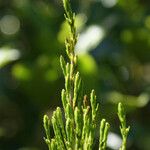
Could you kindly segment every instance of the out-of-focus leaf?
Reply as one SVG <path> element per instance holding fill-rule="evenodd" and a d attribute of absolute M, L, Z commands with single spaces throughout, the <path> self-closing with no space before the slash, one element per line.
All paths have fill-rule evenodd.
<path fill-rule="evenodd" d="M 99 85 L 97 81 L 98 81 L 99 76 L 99 72 L 98 67 L 93 57 L 90 55 L 86 53 L 87 54 L 79 55 L 79 69 L 81 73 L 84 84 L 86 88 L 84 89 L 88 91 L 89 89 L 90 91 L 92 87 L 92 89 L 96 89 L 100 86 L 97 85 Z"/>
<path fill-rule="evenodd" d="M 133 108 L 139 107 L 143 107 L 147 105 L 149 101 L 149 97 L 150 98 L 148 94 L 147 93 L 143 93 L 138 96 L 125 95 L 115 91 L 113 92 L 107 93 L 107 98 L 111 103 L 116 104 L 119 102 L 122 102 L 126 105 Z"/>
<path fill-rule="evenodd" d="M 86 74 L 93 74 L 93 75 L 98 73 L 98 68 L 96 63 L 92 56 L 88 54 L 82 54 L 84 55 L 79 55 L 79 66 L 83 73 L 84 72 Z"/>
<path fill-rule="evenodd" d="M 48 70 L 45 74 L 45 79 L 48 81 L 54 81 L 58 79 L 58 72 L 55 70 L 53 69 Z"/>
<path fill-rule="evenodd" d="M 22 64 L 17 64 L 13 66 L 12 71 L 13 76 L 17 79 L 21 80 L 26 81 L 30 79 L 31 79 L 32 74 L 31 76 L 31 70 L 24 65 Z"/>
<path fill-rule="evenodd" d="M 5 134 L 5 129 L 2 127 L 0 127 L 0 137 L 3 137 Z"/>

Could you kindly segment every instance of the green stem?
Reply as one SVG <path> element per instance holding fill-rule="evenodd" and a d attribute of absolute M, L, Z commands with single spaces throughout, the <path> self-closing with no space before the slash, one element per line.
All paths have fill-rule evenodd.
<path fill-rule="evenodd" d="M 127 140 L 128 135 L 130 128 L 131 127 L 126 127 L 126 116 L 124 108 L 122 104 L 123 103 L 119 103 L 118 106 L 118 116 L 121 124 L 120 129 L 120 130 L 122 137 L 122 144 L 120 149 L 118 150 L 126 150 Z"/>

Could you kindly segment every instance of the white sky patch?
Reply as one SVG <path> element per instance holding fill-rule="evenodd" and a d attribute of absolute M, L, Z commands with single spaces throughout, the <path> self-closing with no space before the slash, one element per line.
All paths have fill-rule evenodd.
<path fill-rule="evenodd" d="M 5 47 L 1 48 L 0 49 L 0 67 L 1 67 L 7 63 L 13 61 L 17 60 L 20 56 L 20 54 L 18 50 L 16 49 L 3 48 Z"/>
<path fill-rule="evenodd" d="M 19 19 L 15 16 L 11 15 L 6 15 L 2 17 L 0 21 L 0 29 L 2 33 L 8 35 L 12 35 L 18 32 L 20 28 L 20 23 Z"/>
<path fill-rule="evenodd" d="M 122 142 L 122 140 L 120 136 L 114 133 L 110 132 L 108 135 L 107 144 L 108 147 L 114 150 L 118 150 L 121 146 Z"/>
<path fill-rule="evenodd" d="M 105 34 L 105 32 L 103 28 L 99 26 L 95 25 L 92 25 L 88 27 L 84 32 L 80 34 L 79 39 L 76 46 L 76 53 L 80 54 L 85 53 L 88 51 L 89 51 L 95 48 L 102 40 Z"/>
<path fill-rule="evenodd" d="M 117 0 L 101 0 L 102 5 L 107 8 L 109 8 L 113 7 L 117 4 Z"/>

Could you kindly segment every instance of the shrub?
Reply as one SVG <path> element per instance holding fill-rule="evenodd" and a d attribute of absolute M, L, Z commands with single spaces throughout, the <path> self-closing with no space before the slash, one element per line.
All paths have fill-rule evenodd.
<path fill-rule="evenodd" d="M 78 59 L 75 53 L 75 46 L 77 42 L 77 36 L 75 24 L 75 15 L 72 11 L 69 0 L 63 0 L 63 4 L 65 12 L 65 18 L 70 28 L 70 36 L 66 39 L 65 44 L 66 48 L 66 52 L 70 61 L 71 62 L 66 62 L 62 55 L 60 58 L 60 62 L 61 66 L 65 79 L 65 89 L 62 90 L 61 97 L 62 102 L 63 106 L 63 110 L 65 115 L 65 119 L 63 121 L 63 114 L 61 108 L 57 107 L 56 111 L 54 111 L 51 119 L 45 114 L 43 120 L 44 124 L 44 128 L 46 133 L 45 141 L 48 146 L 49 150 L 92 150 L 95 137 L 95 132 L 97 125 L 96 121 L 99 104 L 96 101 L 96 97 L 94 89 L 91 92 L 89 100 L 88 100 L 87 96 L 83 94 L 83 90 L 82 81 L 79 73 L 77 69 L 77 61 Z M 122 144 L 120 150 L 126 150 L 126 145 L 129 129 L 126 125 L 126 118 L 124 109 L 122 104 L 120 102 L 118 105 L 118 116 L 121 124 L 120 129 L 122 137 Z M 108 131 L 110 127 L 109 123 L 103 118 L 100 123 L 99 138 L 99 150 L 105 150 L 107 145 L 107 141 Z M 54 136 L 52 139 L 50 128 L 52 124 L 54 132 Z"/>

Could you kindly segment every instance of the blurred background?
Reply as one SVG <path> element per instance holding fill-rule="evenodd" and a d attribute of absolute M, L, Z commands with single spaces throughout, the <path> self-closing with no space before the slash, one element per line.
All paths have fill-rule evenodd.
<path fill-rule="evenodd" d="M 71 0 L 73 9 L 76 13 L 76 23 L 77 29 L 80 34 L 76 48 L 76 52 L 79 56 L 79 67 L 84 83 L 84 87 L 85 93 L 89 93 L 91 89 L 95 89 L 97 94 L 97 99 L 100 104 L 99 118 L 105 117 L 111 123 L 111 131 L 108 138 L 108 149 L 118 149 L 121 142 L 119 128 L 119 124 L 117 116 L 117 103 L 120 101 L 124 103 L 127 113 L 127 121 L 131 128 L 128 140 L 128 150 L 150 150 L 150 55 L 150 0 Z M 46 150 L 47 147 L 43 140 L 44 134 L 42 123 L 42 118 L 45 113 L 51 115 L 56 106 L 61 106 L 60 92 L 64 85 L 64 81 L 61 69 L 59 63 L 59 55 L 65 55 L 64 41 L 69 31 L 63 15 L 64 11 L 62 5 L 61 0 L 0 0 L 0 150 Z"/>

